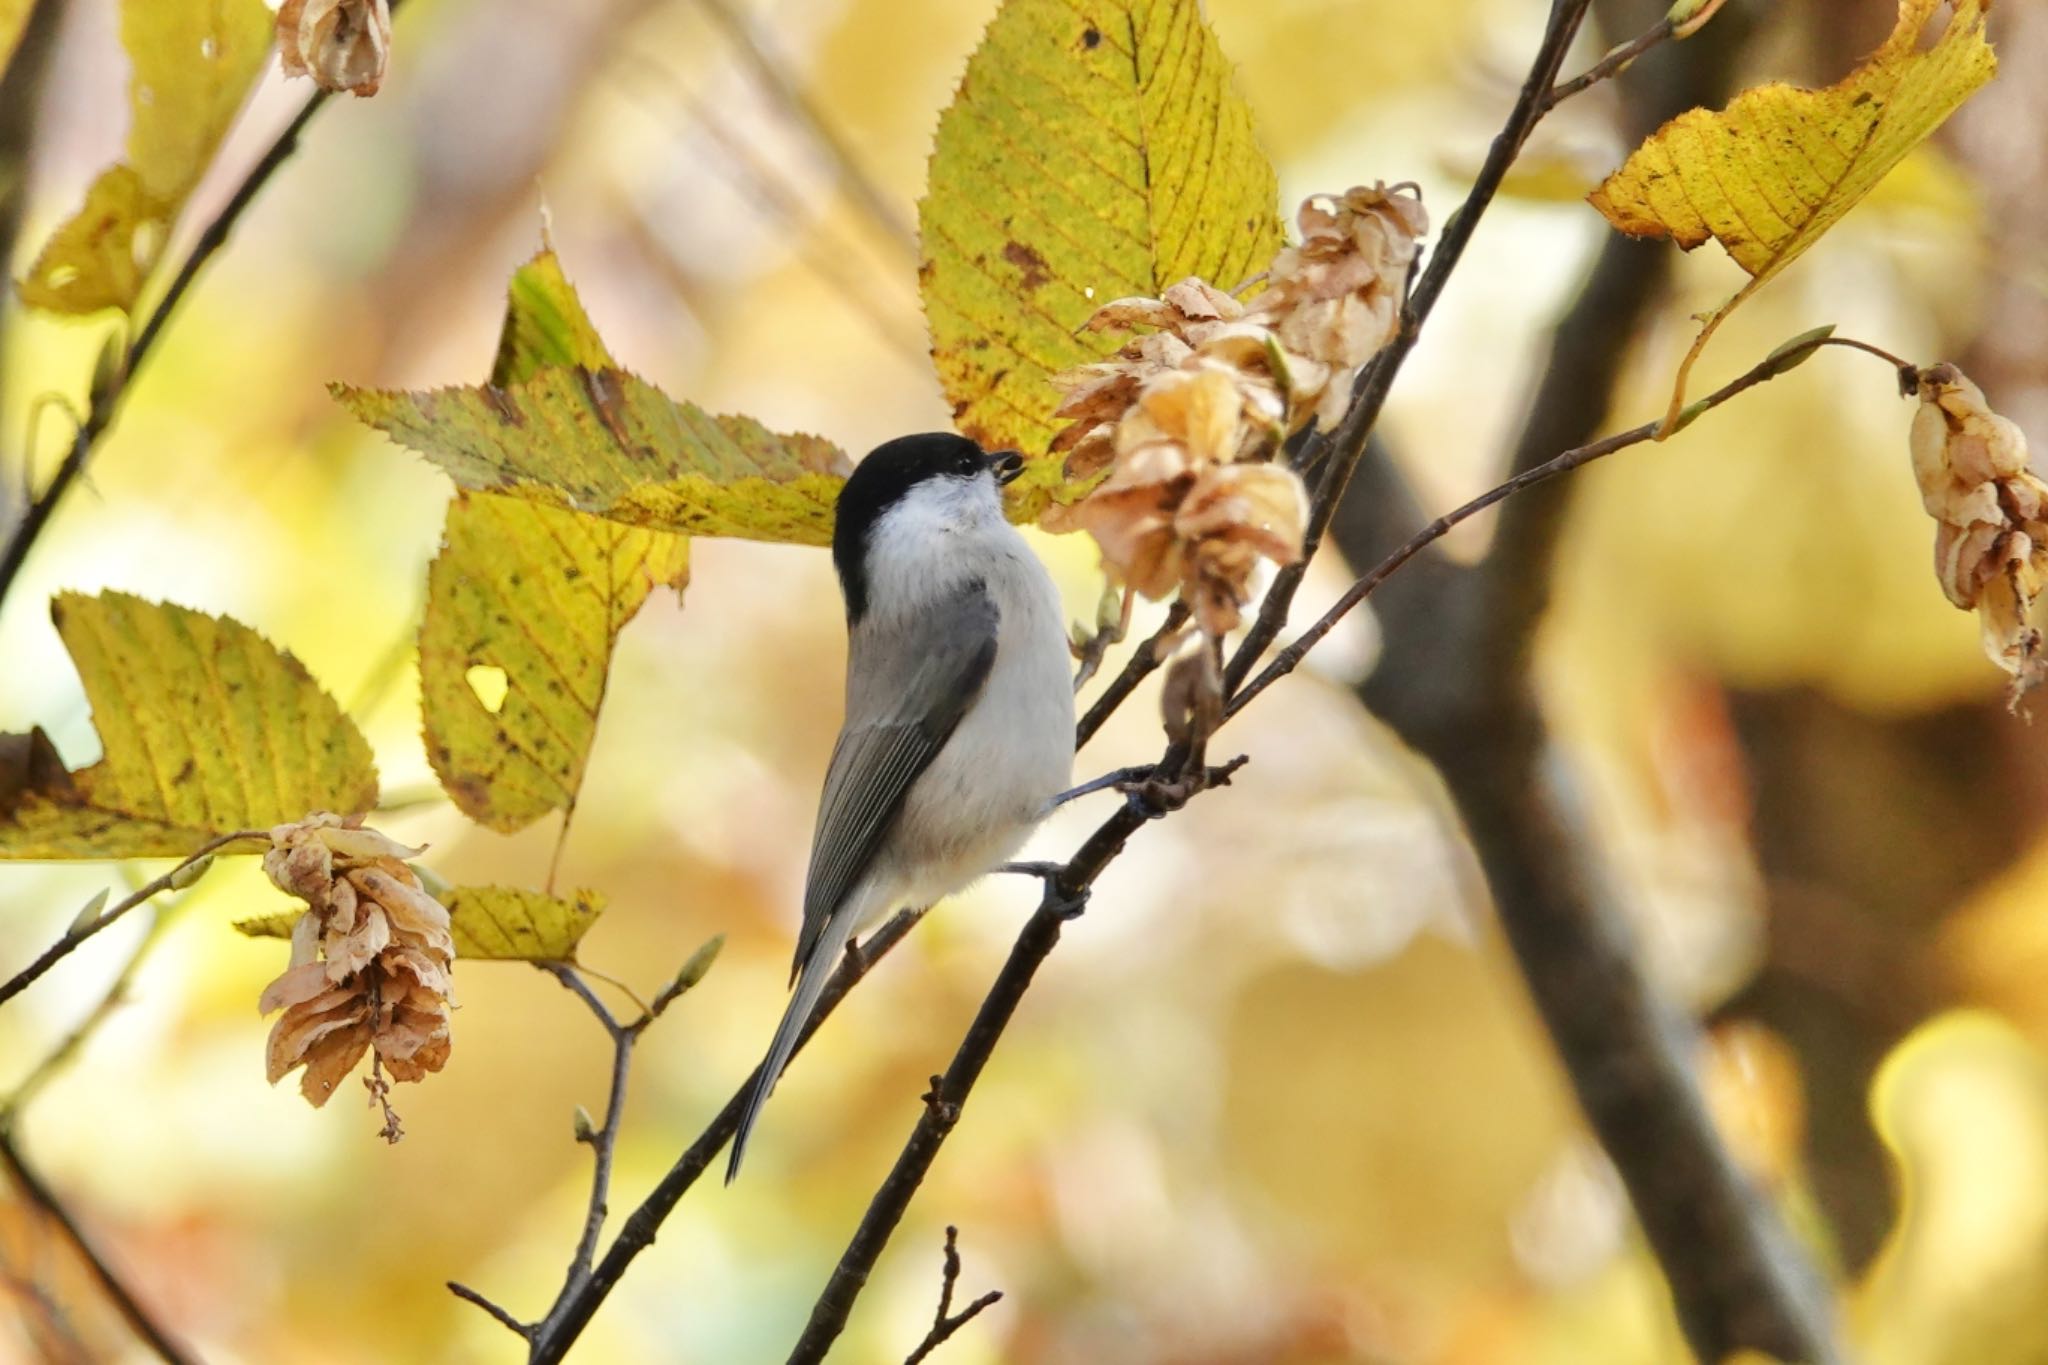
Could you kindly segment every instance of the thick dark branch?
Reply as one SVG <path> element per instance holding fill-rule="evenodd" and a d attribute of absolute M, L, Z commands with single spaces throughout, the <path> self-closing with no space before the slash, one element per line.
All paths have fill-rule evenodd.
<path fill-rule="evenodd" d="M 626 1220 L 609 1248 L 589 1273 L 557 1302 L 533 1333 L 530 1365 L 561 1361 L 635 1258 L 653 1243 L 660 1228 L 678 1202 L 731 1139 L 755 1080 L 751 1072 L 721 1111 L 678 1158 L 670 1170 Z M 908 910 L 893 917 L 863 943 L 849 947 L 844 962 L 825 987 L 811 1019 L 795 1045 L 799 1053 L 848 992 L 885 955 L 900 942 L 920 916 Z"/>
<path fill-rule="evenodd" d="M 26 1163 L 16 1147 L 11 1124 L 0 1124 L 0 1161 L 25 1198 L 60 1228 L 92 1270 L 106 1295 L 133 1332 L 160 1359 L 170 1365 L 200 1365 L 198 1358 L 150 1315 L 104 1255 L 90 1241 L 55 1194 Z"/>
<path fill-rule="evenodd" d="M 956 1315 L 949 1312 L 962 1266 L 957 1247 L 958 1228 L 949 1225 L 945 1231 L 941 1291 L 932 1327 L 916 1349 L 905 1360 L 904 1365 L 918 1365 L 969 1321 L 1002 1298 L 1002 1291 L 990 1291 L 977 1298 Z"/>
<path fill-rule="evenodd" d="M 1367 703 L 1437 765 L 1481 862 L 1503 927 L 1592 1126 L 1622 1175 L 1643 1228 L 1669 1280 L 1680 1323 L 1699 1358 L 1715 1362 L 1747 1347 L 1784 1359 L 1835 1361 L 1822 1284 L 1720 1143 L 1689 1074 L 1692 1031 L 1652 992 L 1586 841 L 1547 773 L 1541 724 L 1528 684 L 1528 645 L 1548 598 L 1550 564 L 1565 517 L 1571 484 L 1560 482 L 1506 502 L 1492 549 L 1479 569 L 1442 576 L 1432 585 L 1404 574 L 1397 609 L 1382 613 L 1387 658 L 1405 663 L 1426 643 L 1438 656 L 1428 677 L 1385 666 L 1360 688 Z M 1663 280 L 1669 254 L 1610 238 L 1586 289 L 1561 324 L 1511 468 L 1518 479 L 1543 470 L 1551 451 L 1585 440 L 1601 421 L 1627 349 Z M 1740 26 L 1725 22 L 1677 55 L 1658 52 L 1659 82 L 1621 84 L 1629 131 L 1638 136 L 1689 105 L 1713 101 L 1730 68 Z M 1381 559 L 1391 546 L 1376 537 L 1344 545 L 1356 564 Z M 1339 525 L 1370 527 L 1363 514 Z"/>

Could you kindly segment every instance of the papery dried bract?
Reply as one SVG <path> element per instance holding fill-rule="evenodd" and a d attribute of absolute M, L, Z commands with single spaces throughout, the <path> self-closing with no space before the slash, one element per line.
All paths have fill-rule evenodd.
<path fill-rule="evenodd" d="M 310 76 L 321 88 L 331 91 L 349 91 L 362 98 L 375 94 L 382 83 L 389 55 L 391 28 L 387 0 L 286 0 L 278 12 L 277 29 L 281 68 L 286 76 Z"/>
<path fill-rule="evenodd" d="M 1428 217 L 1412 186 L 1354 187 L 1341 196 L 1314 196 L 1303 203 L 1297 219 L 1304 241 L 1277 254 L 1263 291 L 1248 309 L 1249 319 L 1270 325 L 1284 349 L 1338 373 L 1353 371 L 1389 342 L 1396 329 L 1406 280 Z M 1336 424 L 1349 398 L 1349 383 L 1324 385 L 1316 397 L 1316 414 L 1326 427 Z"/>
<path fill-rule="evenodd" d="M 1981 390 L 1953 365 L 1941 364 L 1918 371 L 1918 404 L 1910 434 L 1911 459 L 1926 511 L 1937 520 L 1935 555 L 1937 576 L 1948 599 L 1959 608 L 1978 611 L 1987 654 L 2013 677 L 2012 700 L 2048 675 L 2035 605 L 2048 578 L 2048 486 L 2029 469 L 2025 437 L 2015 424 L 1991 410 Z"/>
<path fill-rule="evenodd" d="M 420 852 L 324 811 L 272 830 L 263 868 L 277 887 L 307 902 L 309 908 L 293 928 L 291 966 L 265 989 L 258 1006 L 264 1014 L 283 1009 L 268 1040 L 267 1073 L 272 1084 L 302 1066 L 301 1092 L 315 1107 L 322 1105 L 369 1050 L 395 1080 L 417 1080 L 443 1066 L 449 1054 L 450 971 L 454 951 L 447 914 L 404 861 Z"/>

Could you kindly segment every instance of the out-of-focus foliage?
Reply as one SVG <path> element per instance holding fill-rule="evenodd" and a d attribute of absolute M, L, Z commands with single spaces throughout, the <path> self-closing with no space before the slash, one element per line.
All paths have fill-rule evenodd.
<path fill-rule="evenodd" d="M 1056 432 L 1050 376 L 1107 355 L 1114 343 L 1080 331 L 1097 307 L 1120 296 L 1159 296 L 1171 283 L 1195 274 L 1231 290 L 1265 267 L 1283 240 L 1276 213 L 1275 179 L 1225 57 L 1195 0 L 1013 0 L 999 9 L 938 125 L 926 193 L 920 201 L 920 285 L 939 375 L 959 429 L 991 448 L 1014 447 L 1042 457 Z M 1060 460 L 1037 458 L 1014 487 L 1020 497 L 1042 494 L 1062 483 Z"/>
<path fill-rule="evenodd" d="M 122 41 L 131 61 L 130 124 L 125 159 L 94 180 L 80 209 L 52 235 L 21 283 L 21 298 L 32 305 L 71 315 L 132 306 L 167 244 L 181 207 L 202 176 L 267 59 L 272 21 L 261 0 L 211 0 L 205 4 L 166 3 L 162 0 L 122 0 Z"/>
<path fill-rule="evenodd" d="M 1923 47 L 1923 34 L 1945 0 L 1900 0 L 1897 25 L 1882 46 L 1843 80 L 1821 91 L 1774 83 L 1745 90 L 1723 111 L 1692 110 L 1664 125 L 1594 192 L 1590 200 L 1619 230 L 1638 236 L 1669 237 L 1688 251 L 1713 238 L 1752 280 L 1708 319 L 1681 366 L 1670 412 L 1680 411 L 1690 366 L 1728 313 L 1808 249 L 1912 150 L 1994 75 L 1997 62 L 1985 35 L 1985 0 L 1957 0 L 1938 40 Z"/>
<path fill-rule="evenodd" d="M 428 601 L 418 641 L 427 754 L 443 787 L 463 812 L 494 829 L 513 832 L 552 810 L 573 807 L 594 737 L 617 635 L 658 585 L 682 589 L 688 574 L 688 541 L 683 537 L 507 496 L 463 493 L 450 505 L 441 550 L 428 571 Z M 551 251 L 543 251 L 513 276 L 492 386 L 513 384 L 548 366 L 602 369 L 613 363 Z"/>
<path fill-rule="evenodd" d="M 0 857 L 21 859 L 179 856 L 220 835 L 277 824 L 315 810 L 363 811 L 376 801 L 377 779 L 368 744 L 353 724 L 295 658 L 233 620 L 114 592 L 91 597 L 66 593 L 52 602 L 52 617 L 79 672 L 105 754 L 98 763 L 69 773 L 40 764 L 30 783 L 0 798 Z"/>

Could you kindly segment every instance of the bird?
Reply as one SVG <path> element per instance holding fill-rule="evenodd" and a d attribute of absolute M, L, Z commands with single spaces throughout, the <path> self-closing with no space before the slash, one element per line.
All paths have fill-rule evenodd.
<path fill-rule="evenodd" d="M 831 548 L 850 634 L 843 720 L 819 801 L 792 974 L 793 992 L 746 1100 L 733 1141 L 726 1183 L 737 1177 L 751 1132 L 849 939 L 897 909 L 925 909 L 1002 865 L 1017 852 L 1071 780 L 1076 736 L 1070 654 L 1058 592 L 1045 567 L 1004 515 L 1001 489 L 1025 468 L 1016 450 L 989 452 L 963 435 L 927 432 L 887 441 L 859 462 L 839 493 Z"/>

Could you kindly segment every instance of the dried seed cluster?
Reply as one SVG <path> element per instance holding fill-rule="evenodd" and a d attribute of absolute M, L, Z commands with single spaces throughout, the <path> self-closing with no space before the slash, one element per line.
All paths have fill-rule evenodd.
<path fill-rule="evenodd" d="M 2012 701 L 2048 675 L 2035 605 L 2048 578 L 2048 485 L 2029 469 L 2025 436 L 2013 422 L 1991 410 L 1981 390 L 1953 365 L 1944 363 L 1917 371 L 1918 406 L 1909 435 L 1913 467 L 1927 512 L 1936 519 L 1935 567 L 1943 591 L 1956 607 L 1979 612 L 1986 654 L 2012 676 Z"/>
<path fill-rule="evenodd" d="M 427 892 L 405 860 L 421 852 L 325 811 L 273 829 L 263 868 L 274 884 L 310 906 L 293 927 L 290 967 L 264 990 L 259 1007 L 264 1014 L 283 1009 L 268 1042 L 268 1079 L 273 1083 L 303 1065 L 302 1094 L 318 1108 L 372 1048 L 379 1067 L 398 1080 L 416 1081 L 442 1068 L 449 1056 L 450 970 L 454 952 L 447 911 Z M 397 1133 L 387 1109 L 388 1137 Z"/>
<path fill-rule="evenodd" d="M 362 98 L 376 94 L 385 75 L 391 40 L 391 26 L 387 0 L 284 0 L 276 19 L 281 68 L 285 76 L 310 76 L 323 90 L 351 92 Z"/>
<path fill-rule="evenodd" d="M 1260 294 L 1248 304 L 1198 278 L 1183 279 L 1158 298 L 1117 299 L 1096 312 L 1086 328 L 1137 331 L 1110 359 L 1071 371 L 1056 380 L 1065 396 L 1055 415 L 1069 422 L 1053 443 L 1072 479 L 1109 475 L 1084 498 L 1045 517 L 1051 529 L 1085 529 L 1094 535 L 1111 570 L 1129 587 L 1155 599 L 1180 589 L 1204 634 L 1215 638 L 1238 626 L 1259 558 L 1287 564 L 1300 556 L 1308 509 L 1305 491 L 1295 471 L 1270 461 L 1285 439 L 1317 419 L 1334 425 L 1348 402 L 1353 375 L 1395 334 L 1403 288 L 1427 219 L 1412 188 L 1377 185 L 1307 200 L 1297 216 L 1304 240 L 1278 253 Z"/>

